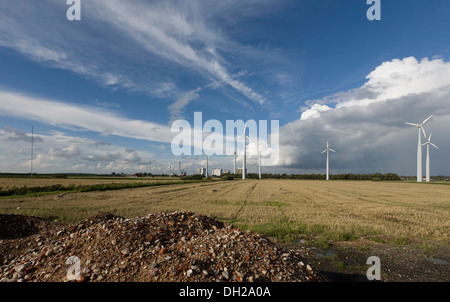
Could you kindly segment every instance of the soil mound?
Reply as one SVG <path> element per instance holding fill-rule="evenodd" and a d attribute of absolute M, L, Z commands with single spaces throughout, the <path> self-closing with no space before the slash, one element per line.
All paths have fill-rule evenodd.
<path fill-rule="evenodd" d="M 16 239 L 26 237 L 39 232 L 41 230 L 51 223 L 41 218 L 31 216 L 0 214 L 0 239 Z"/>
<path fill-rule="evenodd" d="M 223 223 L 209 217 L 190 212 L 172 212 L 151 214 L 133 219 L 128 219 L 108 213 L 100 213 L 77 224 L 62 226 L 53 231 L 41 231 L 27 237 L 0 240 L 0 281 L 17 281 L 60 282 L 75 279 L 79 281 L 115 282 L 211 282 L 215 281 L 258 282 L 328 281 L 324 277 L 314 271 L 301 254 L 279 247 L 266 237 L 236 228 L 232 225 Z"/>

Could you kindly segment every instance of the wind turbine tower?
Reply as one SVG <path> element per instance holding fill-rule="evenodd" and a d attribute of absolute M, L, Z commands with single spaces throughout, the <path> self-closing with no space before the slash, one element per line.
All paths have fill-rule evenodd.
<path fill-rule="evenodd" d="M 244 140 L 243 149 L 244 149 L 243 164 L 242 179 L 246 179 L 246 154 L 247 142 L 247 138 L 249 138 L 246 134 L 246 127 L 247 129 L 246 125 L 244 128 L 244 132 L 242 136 Z"/>
<path fill-rule="evenodd" d="M 234 173 L 232 174 L 236 174 L 236 144 L 235 142 L 234 151 Z"/>
<path fill-rule="evenodd" d="M 422 170 L 422 150 L 421 135 L 421 131 L 426 139 L 426 134 L 424 129 L 423 126 L 433 115 L 431 115 L 420 124 L 410 123 L 406 122 L 405 124 L 411 125 L 416 127 L 417 129 L 418 127 L 418 140 L 417 159 L 417 182 L 422 182 L 423 173 Z"/>
<path fill-rule="evenodd" d="M 422 145 L 427 145 L 427 149 L 426 164 L 426 182 L 430 182 L 430 145 L 431 145 L 437 149 L 439 148 L 431 142 L 431 134 L 430 134 L 427 142 Z"/>
<path fill-rule="evenodd" d="M 329 178 L 329 151 L 336 152 L 336 151 L 330 148 L 329 149 L 329 144 L 327 140 L 327 148 L 323 151 L 321 152 L 322 154 L 326 152 L 327 153 L 326 168 L 326 179 L 328 182 Z"/>
<path fill-rule="evenodd" d="M 262 179 L 261 163 L 261 153 L 259 153 L 259 179 Z"/>
<path fill-rule="evenodd" d="M 31 145 L 31 164 L 30 177 L 33 177 L 33 166 L 34 150 L 34 126 L 32 126 L 32 130 Z"/>
<path fill-rule="evenodd" d="M 210 156 L 206 155 L 206 179 L 208 176 L 208 167 L 209 157 Z"/>

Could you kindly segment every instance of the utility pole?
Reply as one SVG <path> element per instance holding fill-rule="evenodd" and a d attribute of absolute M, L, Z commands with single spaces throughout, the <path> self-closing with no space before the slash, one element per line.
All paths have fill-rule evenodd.
<path fill-rule="evenodd" d="M 33 177 L 33 161 L 34 153 L 33 155 L 34 151 L 34 126 L 32 126 L 32 130 L 31 143 L 31 168 L 30 177 Z"/>

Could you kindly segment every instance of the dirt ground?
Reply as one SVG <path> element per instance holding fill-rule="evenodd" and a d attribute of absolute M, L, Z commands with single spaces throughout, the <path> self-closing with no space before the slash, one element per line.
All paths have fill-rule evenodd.
<path fill-rule="evenodd" d="M 446 245 L 435 246 L 428 252 L 418 247 L 419 243 L 404 245 L 376 242 L 363 238 L 353 241 L 343 241 L 332 243 L 328 249 L 323 249 L 310 245 L 304 240 L 288 243 L 282 243 L 271 237 L 272 241 L 282 248 L 292 251 L 305 258 L 318 273 L 326 277 L 327 281 L 338 282 L 365 282 L 369 281 L 366 275 L 367 270 L 372 265 L 366 264 L 368 257 L 375 256 L 380 258 L 381 282 L 450 282 L 450 247 Z M 30 245 L 42 242 L 41 238 L 46 241 L 56 241 L 45 237 L 50 237 L 53 233 L 57 234 L 59 229 L 68 227 L 64 224 L 54 223 L 35 217 L 8 215 L 3 215 L 0 224 L 0 252 L 5 258 L 5 264 L 7 259 L 19 258 L 25 250 L 30 250 Z M 19 245 L 26 245 L 22 248 L 18 248 Z M 11 247 L 17 245 L 15 249 Z"/>
<path fill-rule="evenodd" d="M 387 243 L 379 243 L 361 238 L 355 241 L 343 241 L 332 244 L 330 248 L 325 250 L 297 242 L 283 245 L 291 249 L 298 251 L 305 256 L 316 269 L 332 281 L 339 282 L 365 282 L 369 281 L 366 275 L 367 271 L 371 265 L 366 264 L 368 257 L 375 256 L 380 259 L 381 282 L 450 282 L 450 246 L 445 245 L 435 248 L 431 251 L 424 251 L 415 245 L 407 245 L 403 246 Z"/>

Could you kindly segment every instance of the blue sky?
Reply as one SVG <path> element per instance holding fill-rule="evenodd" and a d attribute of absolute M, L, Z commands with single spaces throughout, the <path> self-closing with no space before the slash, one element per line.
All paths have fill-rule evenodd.
<path fill-rule="evenodd" d="M 280 120 L 280 163 L 269 172 L 306 173 L 323 173 L 324 159 L 320 153 L 328 140 L 337 151 L 332 167 L 335 172 L 414 174 L 417 136 L 404 122 L 420 122 L 433 113 L 434 117 L 428 124 L 439 150 L 433 150 L 433 161 L 445 162 L 450 146 L 445 127 L 449 126 L 450 48 L 450 3 L 444 1 L 381 1 L 381 21 L 369 21 L 365 15 L 369 7 L 364 0 L 340 1 L 325 0 L 315 1 L 262 0 L 256 1 L 112 1 L 81 0 L 81 21 L 70 21 L 66 19 L 67 3 L 62 0 L 31 1 L 19 0 L 0 0 L 0 172 L 29 172 L 31 125 L 42 140 L 36 143 L 35 172 L 85 172 L 102 173 L 147 171 L 152 163 L 154 172 L 166 172 L 169 161 L 176 165 L 179 159 L 192 173 L 204 164 L 204 159 L 192 156 L 180 158 L 172 155 L 170 126 L 174 120 L 185 119 L 193 123 L 194 112 L 202 112 L 204 120 L 216 119 L 225 124 L 225 120 Z M 211 165 L 231 170 L 232 163 L 229 157 L 215 157 Z M 432 174 L 450 174 L 450 164 L 436 164 Z M 249 158 L 250 166 L 256 170 L 255 159 Z"/>

